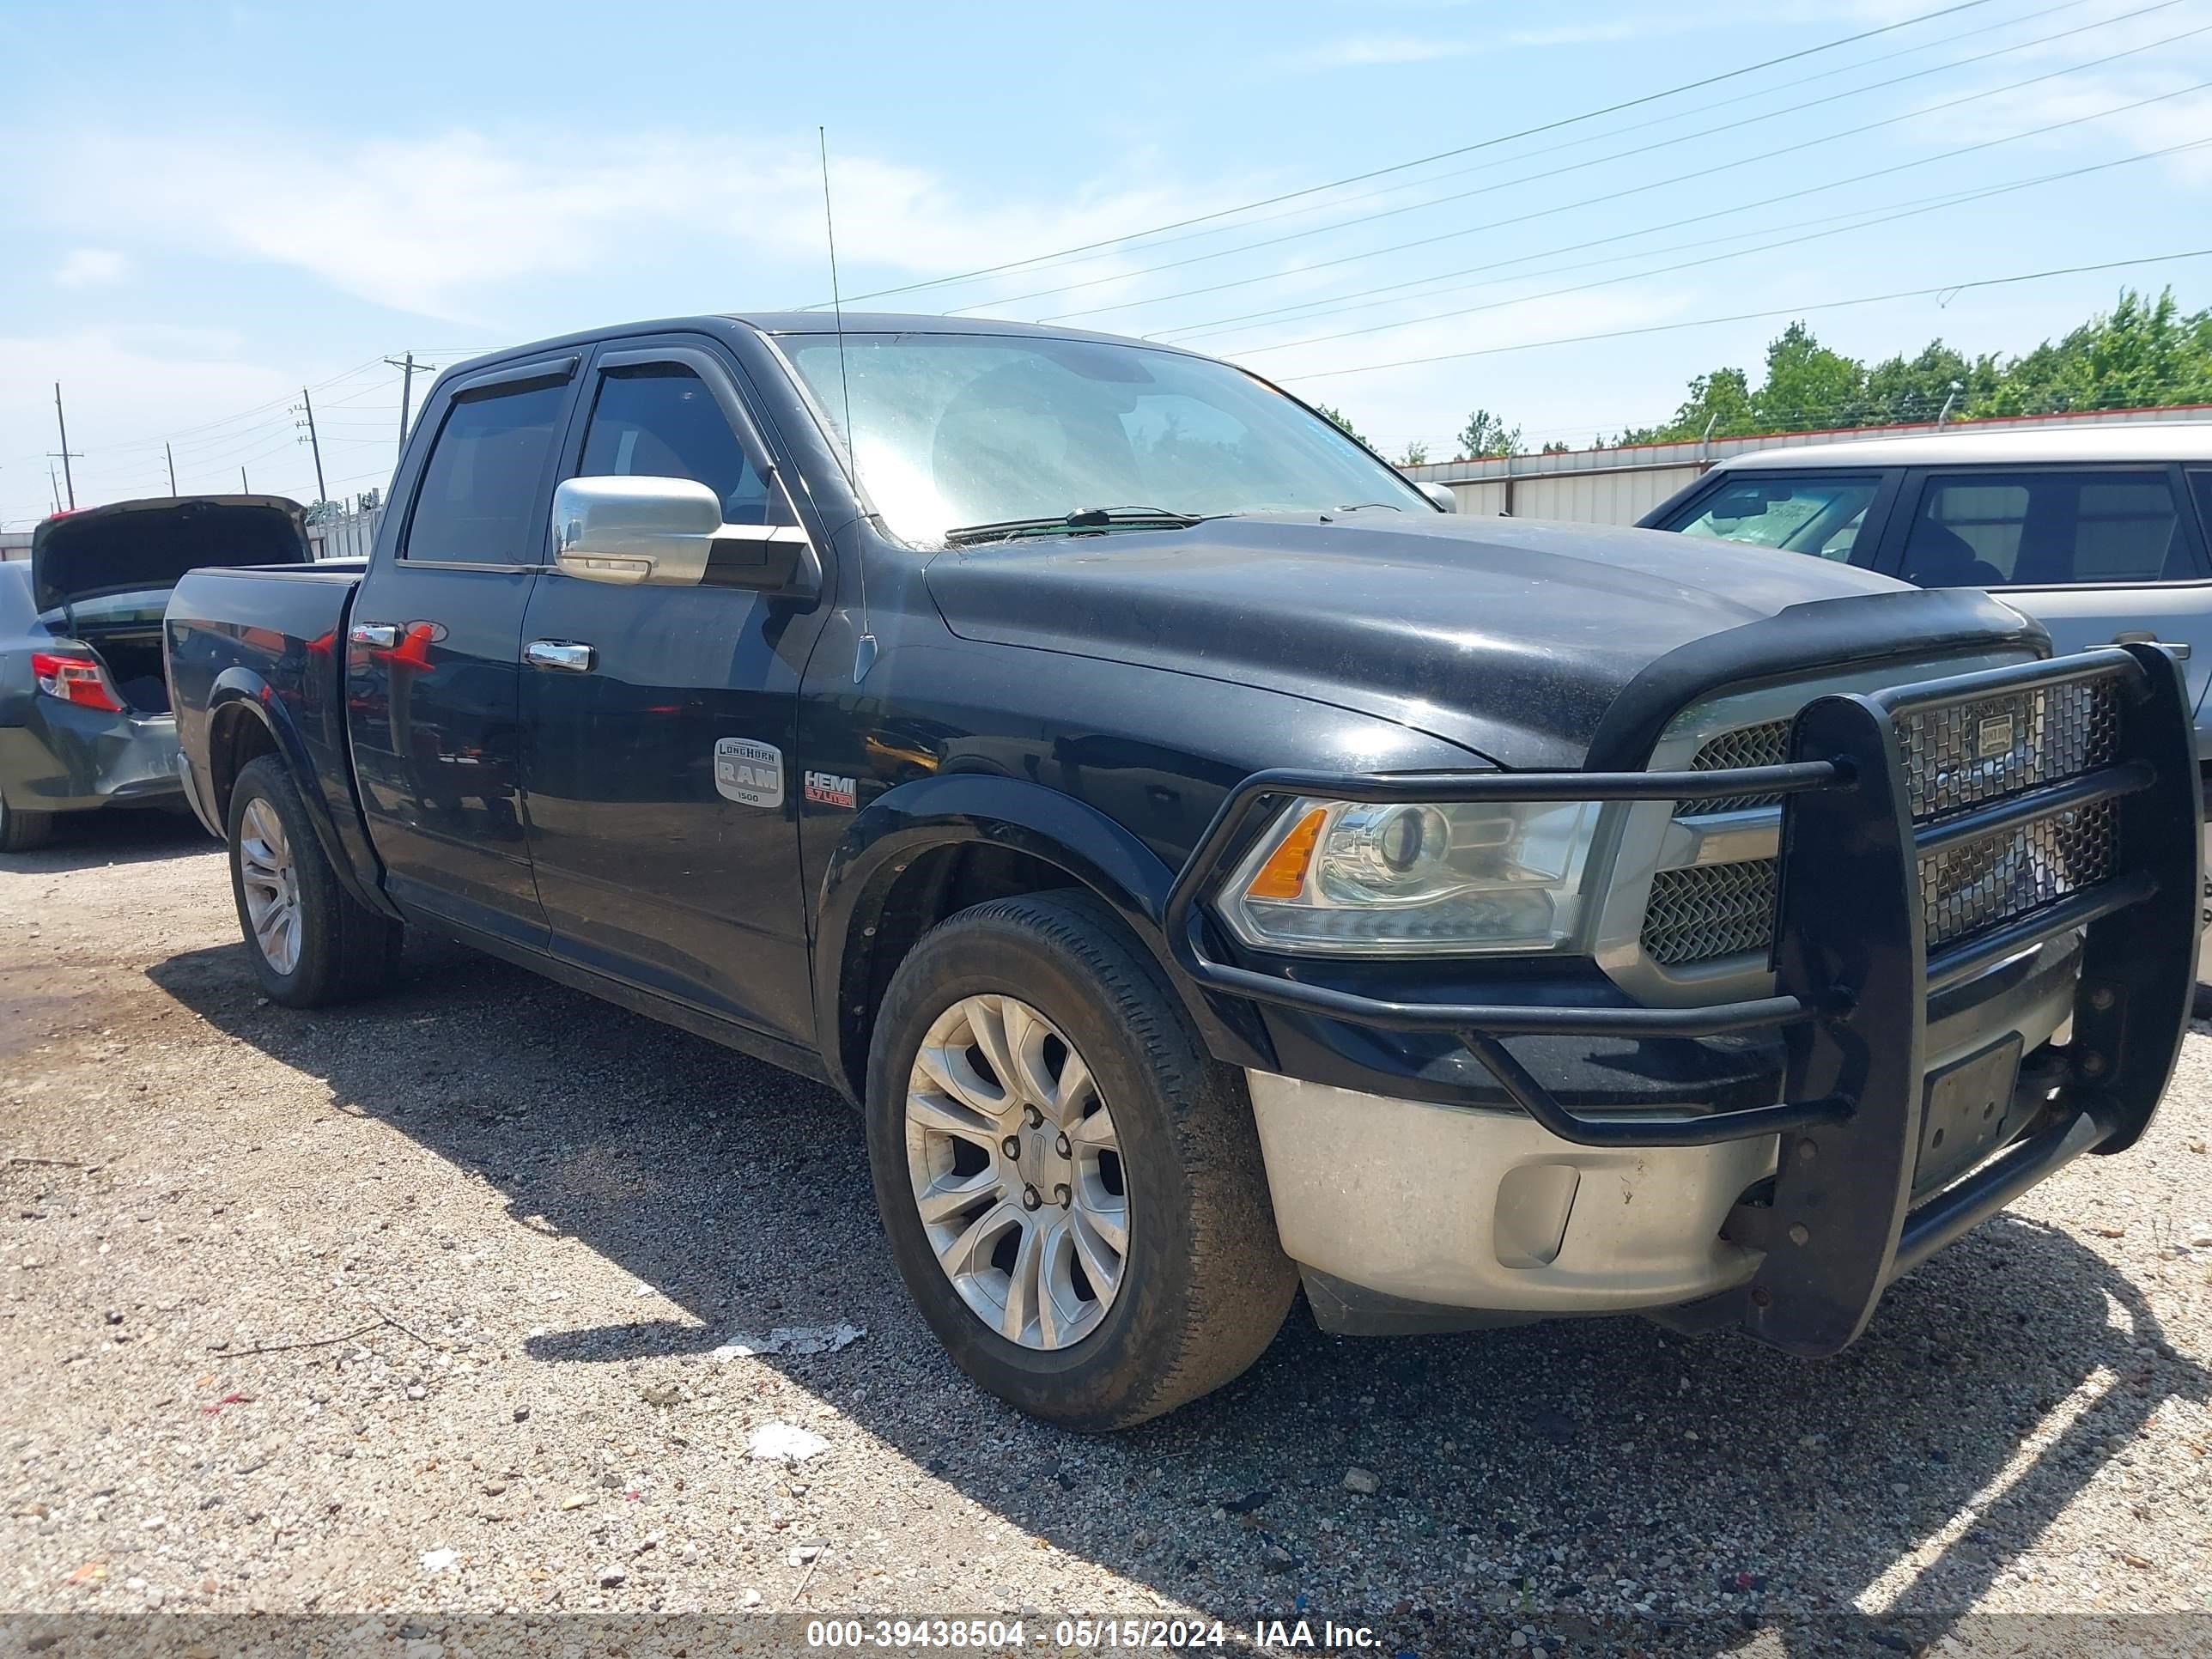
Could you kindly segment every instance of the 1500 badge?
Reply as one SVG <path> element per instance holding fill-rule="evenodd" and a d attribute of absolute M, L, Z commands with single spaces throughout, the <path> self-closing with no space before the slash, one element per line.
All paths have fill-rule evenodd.
<path fill-rule="evenodd" d="M 812 803 L 849 809 L 856 805 L 856 780 L 849 776 L 841 776 L 820 771 L 810 770 L 805 774 L 804 788 L 805 799 Z"/>

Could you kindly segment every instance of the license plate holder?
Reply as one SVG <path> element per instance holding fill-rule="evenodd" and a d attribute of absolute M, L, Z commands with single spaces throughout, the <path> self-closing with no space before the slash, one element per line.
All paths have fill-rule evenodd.
<path fill-rule="evenodd" d="M 1919 1193 L 1940 1185 L 1994 1153 L 2011 1135 L 2022 1046 L 2021 1036 L 2014 1034 L 1928 1077 L 1924 1085 L 1918 1153 L 1912 1189 Z"/>

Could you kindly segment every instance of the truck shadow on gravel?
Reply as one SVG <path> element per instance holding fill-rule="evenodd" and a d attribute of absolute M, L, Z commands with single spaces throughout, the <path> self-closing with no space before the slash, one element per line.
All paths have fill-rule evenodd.
<path fill-rule="evenodd" d="M 867 1334 L 844 1352 L 769 1359 L 849 1421 L 823 1428 L 848 1458 L 902 1455 L 1030 1534 L 1221 1617 L 1381 1617 L 1407 1645 L 1501 1617 L 1576 1640 L 1629 1617 L 1747 1625 L 1849 1613 L 1854 1597 L 1878 1585 L 1899 1628 L 1866 1630 L 1889 1646 L 1926 1640 L 1994 1584 L 2107 1464 L 2153 1463 L 2148 1424 L 2164 1401 L 2212 1400 L 2212 1376 L 2168 1346 L 2139 1287 L 2063 1231 L 2008 1216 L 1986 1225 L 1894 1289 L 1864 1340 L 1837 1360 L 1808 1364 L 1735 1338 L 1684 1339 L 1635 1319 L 1560 1322 L 1469 1335 L 1364 1342 L 1322 1335 L 1301 1305 L 1267 1354 L 1238 1382 L 1165 1419 L 1113 1438 L 1079 1437 L 1019 1417 L 966 1383 L 910 1309 L 879 1238 L 858 1118 L 830 1091 L 454 946 L 410 943 L 405 982 L 378 1002 L 308 1017 L 259 1003 L 237 946 L 182 953 L 149 970 L 155 984 L 225 1031 L 326 1084 L 335 1109 L 382 1121 L 501 1190 L 516 1224 L 574 1237 L 673 1301 L 687 1316 L 532 1336 L 525 1352 L 546 1364 L 714 1365 L 708 1351 L 738 1334 L 848 1322 Z M 2129 1538 L 2114 1536 L 2108 1580 L 2127 1596 Z M 842 1606 L 833 1553 L 817 1581 L 815 1605 Z M 1350 1467 L 1376 1474 L 1371 1497 L 1345 1489 Z"/>

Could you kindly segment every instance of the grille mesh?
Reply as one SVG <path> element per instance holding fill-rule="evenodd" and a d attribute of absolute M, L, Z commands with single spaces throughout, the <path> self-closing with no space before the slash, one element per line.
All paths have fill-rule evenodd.
<path fill-rule="evenodd" d="M 2117 827 L 2112 802 L 2060 811 L 1924 856 L 1919 861 L 1927 944 L 1930 949 L 1960 939 L 2110 878 L 2117 864 Z"/>
<path fill-rule="evenodd" d="M 1905 763 L 1910 811 L 1916 821 L 1923 821 L 2080 774 L 2110 762 L 2118 750 L 2119 698 L 2117 681 L 2109 677 L 1905 713 L 1895 722 Z"/>
<path fill-rule="evenodd" d="M 1701 771 L 1779 764 L 1788 761 L 1790 720 L 1778 720 L 1725 732 L 1704 743 L 1691 761 L 1691 769 Z M 1733 811 L 1778 805 L 1783 798 L 1778 793 L 1765 793 L 1684 804 L 1677 808 L 1676 816 Z"/>
<path fill-rule="evenodd" d="M 1670 966 L 1770 947 L 1773 933 L 1777 892 L 1778 860 L 1764 860 L 1663 870 L 1654 876 L 1642 934 L 1644 950 L 1655 960 Z"/>
<path fill-rule="evenodd" d="M 1910 812 L 1920 825 L 2111 763 L 2118 752 L 2121 700 L 2118 679 L 2106 677 L 1907 712 L 1895 718 Z M 1929 949 L 1951 945 L 2106 880 L 2118 867 L 2118 817 L 2112 803 L 2057 812 L 1922 857 L 1918 872 Z M 1660 871 L 1653 879 L 1641 937 L 1644 951 L 1656 963 L 1674 967 L 1771 947 L 1777 907 L 1778 860 L 1767 859 Z M 1738 728 L 1708 739 L 1690 762 L 1696 771 L 1786 762 L 1791 721 L 1782 720 Z M 1781 797 L 1768 794 L 1677 805 L 1676 817 L 1775 805 Z"/>

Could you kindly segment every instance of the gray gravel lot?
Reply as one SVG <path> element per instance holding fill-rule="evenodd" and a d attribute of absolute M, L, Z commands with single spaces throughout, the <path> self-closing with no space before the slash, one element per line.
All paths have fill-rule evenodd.
<path fill-rule="evenodd" d="M 1690 1341 L 1626 1318 L 1377 1344 L 1322 1337 L 1301 1310 L 1256 1369 L 1223 1393 L 1118 1438 L 1079 1438 L 1015 1416 L 957 1376 L 908 1308 L 878 1235 L 858 1121 L 826 1091 L 453 946 L 411 940 L 407 982 L 377 1003 L 315 1016 L 267 1006 L 246 974 L 220 854 L 182 821 L 113 815 L 0 870 L 0 1419 L 6 1425 L 0 1612 L 167 1609 L 446 1615 L 504 1609 L 1149 1612 L 1379 1620 L 1405 1644 L 1473 1616 L 1569 1641 L 1622 1615 L 1755 1623 L 1797 1616 L 2207 1610 L 2212 1595 L 2212 1036 L 2193 1035 L 2166 1111 L 2138 1152 L 2079 1164 L 1896 1288 L 1863 1341 L 1838 1360 L 1810 1365 L 1728 1337 Z M 836 1352 L 732 1355 L 739 1334 L 845 1322 L 866 1334 Z M 773 1422 L 811 1430 L 828 1449 L 794 1468 L 750 1457 L 752 1432 Z"/>

